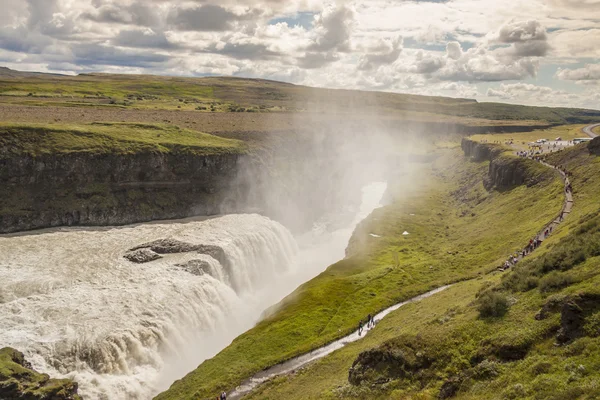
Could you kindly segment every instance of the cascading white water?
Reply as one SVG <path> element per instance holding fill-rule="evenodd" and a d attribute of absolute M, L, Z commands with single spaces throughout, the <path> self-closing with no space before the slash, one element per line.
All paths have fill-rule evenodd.
<path fill-rule="evenodd" d="M 280 224 L 258 215 L 231 215 L 202 221 L 161 223 L 106 229 L 67 229 L 27 235 L 0 237 L 0 346 L 11 346 L 23 351 L 35 369 L 55 377 L 71 377 L 80 384 L 80 392 L 88 399 L 147 399 L 223 348 L 234 338 L 257 322 L 263 310 L 343 256 L 345 247 L 356 224 L 376 206 L 385 189 L 386 184 L 373 184 L 363 189 L 363 204 L 353 223 L 335 231 L 318 228 L 298 238 L 300 249 L 291 234 Z M 224 266 L 212 256 L 195 252 L 164 254 L 163 258 L 143 264 L 135 264 L 124 259 L 123 255 L 132 247 L 163 238 L 168 238 L 195 245 L 212 245 L 222 248 L 227 260 Z"/>

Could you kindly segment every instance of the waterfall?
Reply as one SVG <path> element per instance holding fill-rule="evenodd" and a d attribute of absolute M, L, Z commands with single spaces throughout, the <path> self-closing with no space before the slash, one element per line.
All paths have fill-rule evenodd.
<path fill-rule="evenodd" d="M 66 229 L 55 232 L 0 238 L 0 313 L 3 322 L 0 328 L 0 343 L 23 351 L 36 369 L 54 376 L 71 377 L 80 383 L 80 392 L 90 399 L 148 399 L 157 391 L 152 385 L 165 363 L 165 355 L 184 356 L 190 344 L 201 342 L 207 333 L 216 331 L 233 313 L 246 308 L 242 294 L 259 290 L 289 268 L 298 246 L 291 234 L 278 223 L 258 215 L 230 215 L 198 222 L 141 225 L 132 227 L 104 229 Z M 173 239 L 195 246 L 208 245 L 222 249 L 227 265 L 223 265 L 210 255 L 195 250 L 163 255 L 161 259 L 142 264 L 135 264 L 123 258 L 129 249 L 150 240 Z"/>
<path fill-rule="evenodd" d="M 377 207 L 386 187 L 386 183 L 375 183 L 364 187 L 361 208 L 353 211 L 354 221 L 343 226 L 329 222 L 339 220 L 334 214 L 317 222 L 313 230 L 295 238 L 280 224 L 260 215 L 231 215 L 199 221 L 177 221 L 110 228 L 72 228 L 0 237 L 0 344 L 22 350 L 35 369 L 55 377 L 70 377 L 79 383 L 80 393 L 88 400 L 148 399 L 224 348 L 236 337 L 253 326 L 260 318 L 262 312 L 344 255 L 345 248 L 356 224 Z M 136 264 L 124 258 L 135 247 L 162 257 L 143 264 Z"/>

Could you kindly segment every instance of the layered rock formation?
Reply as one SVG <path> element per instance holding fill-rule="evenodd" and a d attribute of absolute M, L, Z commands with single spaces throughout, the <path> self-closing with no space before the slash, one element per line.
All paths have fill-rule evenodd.
<path fill-rule="evenodd" d="M 6 233 L 47 227 L 81 225 L 118 225 L 160 219 L 180 218 L 196 215 L 211 215 L 221 213 L 223 208 L 238 209 L 235 193 L 244 190 L 240 182 L 235 181 L 242 154 L 207 155 L 150 153 L 114 154 L 71 153 L 67 154 L 47 154 L 35 156 L 21 154 L 14 156 L 4 154 L 0 159 L 0 233 Z"/>
<path fill-rule="evenodd" d="M 534 167 L 536 165 L 535 161 L 508 153 L 498 145 L 487 143 L 480 143 L 464 137 L 461 142 L 461 146 L 465 155 L 478 162 L 489 161 L 489 168 L 488 175 L 484 182 L 486 189 L 506 190 L 524 184 L 528 186 L 534 185 L 542 180 L 544 174 L 549 171 L 542 172 L 536 171 Z"/>

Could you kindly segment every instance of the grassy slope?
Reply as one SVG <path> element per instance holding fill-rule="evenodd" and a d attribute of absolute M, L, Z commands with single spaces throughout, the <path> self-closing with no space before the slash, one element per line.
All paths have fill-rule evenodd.
<path fill-rule="evenodd" d="M 375 212 L 361 228 L 363 235 L 373 232 L 383 237 L 371 243 L 369 251 L 339 262 L 318 277 L 304 284 L 285 300 L 274 314 L 240 337 L 214 358 L 206 362 L 157 398 L 164 399 L 207 398 L 221 390 L 230 389 L 255 372 L 328 342 L 355 329 L 358 320 L 389 305 L 444 284 L 476 276 L 494 269 L 509 254 L 520 248 L 540 227 L 541 221 L 548 221 L 557 214 L 562 202 L 560 181 L 552 174 L 546 174 L 547 179 L 533 188 L 520 187 L 503 193 L 487 193 L 482 186 L 482 177 L 487 171 L 487 163 L 472 163 L 464 161 L 459 149 L 451 149 L 412 182 L 421 182 L 419 187 L 412 186 L 399 201 Z M 536 173 L 545 173 L 538 164 L 529 166 Z M 398 255 L 399 265 L 394 265 L 394 254 Z M 401 234 L 406 230 L 412 234 L 406 237 Z"/>
<path fill-rule="evenodd" d="M 11 155 L 24 154 L 36 155 L 48 153 L 52 154 L 81 152 L 96 153 L 125 154 L 139 152 L 182 152 L 202 155 L 215 154 L 238 153 L 245 151 L 246 146 L 242 142 L 184 129 L 169 125 L 132 124 L 114 123 L 81 125 L 29 124 L 14 124 L 0 123 L 0 154 L 7 153 Z"/>
<path fill-rule="evenodd" d="M 74 400 L 81 398 L 73 393 L 77 390 L 76 384 L 72 380 L 66 379 L 51 379 L 45 374 L 38 373 L 28 368 L 22 354 L 11 348 L 2 348 L 0 351 L 0 393 L 13 395 L 17 392 L 22 398 L 33 399 L 62 399 L 71 398 Z"/>
<path fill-rule="evenodd" d="M 575 207 L 570 217 L 533 257 L 522 263 L 512 272 L 502 276 L 495 274 L 459 284 L 444 292 L 421 302 L 407 306 L 393 313 L 362 341 L 348 346 L 294 375 L 279 378 L 260 388 L 249 398 L 264 399 L 360 398 L 401 399 L 405 398 L 436 399 L 443 382 L 461 377 L 457 399 L 594 399 L 600 396 L 598 377 L 600 373 L 600 303 L 596 302 L 586 316 L 583 336 L 563 346 L 556 346 L 555 336 L 560 324 L 560 312 L 549 313 L 546 319 L 539 321 L 533 317 L 543 305 L 551 300 L 575 295 L 600 296 L 600 214 L 600 157 L 589 156 L 584 145 L 550 156 L 551 162 L 565 166 L 574 173 Z M 385 384 L 353 386 L 348 384 L 348 370 L 360 352 L 373 348 L 382 349 L 390 354 L 411 354 L 408 345 L 415 342 L 422 344 L 424 354 L 435 361 L 431 366 L 400 379 L 393 379 Z M 478 317 L 476 298 L 483 290 L 494 290 L 507 298 L 512 306 L 504 317 L 488 319 Z M 526 356 L 509 361 L 498 354 L 499 349 L 510 349 L 509 355 L 525 350 Z M 567 255 L 558 272 L 543 272 L 540 268 L 554 269 L 562 255 Z M 583 262 L 573 262 L 570 255 L 581 252 L 587 257 Z M 563 288 L 565 280 L 555 280 L 556 276 L 566 278 L 567 286 Z"/>
<path fill-rule="evenodd" d="M 205 111 L 276 111 L 329 110 L 334 103 L 340 112 L 347 110 L 369 110 L 384 114 L 402 111 L 417 116 L 419 120 L 431 120 L 447 122 L 450 115 L 477 125 L 486 125 L 508 120 L 520 120 L 520 124 L 586 122 L 600 118 L 600 112 L 573 109 L 521 106 L 497 103 L 478 103 L 472 100 L 360 91 L 318 89 L 271 81 L 229 78 L 187 78 L 140 75 L 119 75 L 95 74 L 72 77 L 41 74 L 37 75 L 13 73 L 3 75 L 0 70 L 0 95 L 4 95 L 2 102 L 12 104 L 42 105 L 124 107 L 171 109 L 185 109 Z"/>

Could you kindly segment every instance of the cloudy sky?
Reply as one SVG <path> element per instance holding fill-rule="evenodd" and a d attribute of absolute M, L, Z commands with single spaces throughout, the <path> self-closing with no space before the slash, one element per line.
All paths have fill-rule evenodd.
<path fill-rule="evenodd" d="M 365 0 L 359 1 L 267 0 L 0 0 L 0 65 L 22 70 L 76 73 L 93 71 L 194 76 L 225 75 L 266 78 L 322 87 L 362 89 L 475 98 L 479 100 L 532 104 L 576 106 L 600 109 L 600 0 Z"/>

